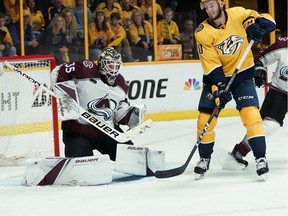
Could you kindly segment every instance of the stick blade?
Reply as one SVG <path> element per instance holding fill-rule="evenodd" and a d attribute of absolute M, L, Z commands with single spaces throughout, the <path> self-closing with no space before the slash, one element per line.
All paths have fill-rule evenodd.
<path fill-rule="evenodd" d="M 200 141 L 198 140 L 191 151 L 186 161 L 182 166 L 167 170 L 160 170 L 155 172 L 155 177 L 158 178 L 167 178 L 174 177 L 180 175 L 185 171 L 191 160 L 198 146 Z"/>
<path fill-rule="evenodd" d="M 159 170 L 155 172 L 155 177 L 158 178 L 169 178 L 174 177 L 180 175 L 184 172 L 186 168 L 185 163 L 184 165 L 179 167 L 167 170 Z"/>

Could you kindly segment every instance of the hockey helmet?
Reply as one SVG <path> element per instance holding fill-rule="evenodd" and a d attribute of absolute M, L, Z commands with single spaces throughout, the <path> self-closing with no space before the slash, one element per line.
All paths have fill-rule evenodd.
<path fill-rule="evenodd" d="M 122 59 L 121 54 L 116 51 L 113 47 L 111 47 L 106 49 L 99 55 L 98 60 L 98 67 L 101 74 L 106 77 L 107 84 L 112 85 L 114 85 L 116 79 L 119 74 L 119 71 L 122 65 Z"/>
<path fill-rule="evenodd" d="M 222 3 L 225 3 L 225 0 L 201 0 L 200 5 L 201 10 L 205 9 L 204 3 L 211 1 L 218 1 L 219 5 L 222 1 Z"/>

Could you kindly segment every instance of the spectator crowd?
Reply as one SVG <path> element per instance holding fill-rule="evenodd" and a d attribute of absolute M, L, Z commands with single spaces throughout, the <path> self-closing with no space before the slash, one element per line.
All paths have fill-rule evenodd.
<path fill-rule="evenodd" d="M 89 59 L 95 60 L 105 47 L 113 47 L 122 54 L 124 62 L 147 61 L 147 56 L 154 56 L 154 36 L 153 31 L 152 0 L 88 0 L 87 8 L 84 8 L 84 0 L 23 0 L 23 18 L 24 40 L 25 55 L 46 54 L 54 54 L 57 64 L 84 59 L 84 10 L 87 10 L 88 31 Z M 186 18 L 180 28 L 174 19 L 175 15 L 173 10 L 169 7 L 163 8 L 156 2 L 156 21 L 157 25 L 154 29 L 157 29 L 157 46 L 173 44 L 180 44 L 184 59 L 193 59 L 194 39 L 194 24 L 192 18 Z M 0 4 L 0 56 L 10 56 L 21 55 L 20 19 L 19 0 L 3 0 Z"/>

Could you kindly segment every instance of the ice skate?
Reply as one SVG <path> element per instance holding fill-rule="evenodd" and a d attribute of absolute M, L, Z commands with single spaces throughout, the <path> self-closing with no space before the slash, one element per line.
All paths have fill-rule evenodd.
<path fill-rule="evenodd" d="M 205 174 L 208 169 L 209 171 L 210 158 L 200 158 L 200 159 L 197 164 L 195 168 L 194 169 L 195 175 L 195 179 L 198 180 L 202 179 L 204 178 L 204 174 Z"/>
<path fill-rule="evenodd" d="M 265 181 L 267 180 L 267 174 L 269 171 L 267 160 L 265 157 L 261 157 L 261 158 L 256 159 L 256 171 L 258 175 L 260 180 Z"/>
<path fill-rule="evenodd" d="M 230 170 L 241 170 L 245 169 L 248 165 L 248 161 L 244 160 L 243 157 L 239 151 L 236 147 L 238 145 L 236 145 L 230 154 L 230 152 L 228 152 L 228 155 L 224 163 L 223 168 L 223 169 Z"/>

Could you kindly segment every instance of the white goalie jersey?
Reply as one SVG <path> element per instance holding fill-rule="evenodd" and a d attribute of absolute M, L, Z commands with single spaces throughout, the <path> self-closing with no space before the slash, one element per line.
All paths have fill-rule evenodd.
<path fill-rule="evenodd" d="M 140 105 L 131 106 L 128 101 L 127 94 L 128 90 L 128 86 L 123 76 L 118 75 L 116 84 L 112 86 L 107 85 L 102 81 L 97 65 L 90 61 L 80 61 L 67 64 L 63 64 L 52 71 L 52 81 L 54 89 L 56 93 L 62 95 L 63 99 L 59 101 L 59 111 L 61 119 L 67 121 L 75 130 L 84 135 L 95 134 L 95 129 L 79 118 L 78 114 L 77 105 L 96 115 L 103 121 L 110 124 L 112 126 L 116 124 L 128 125 L 130 127 L 134 127 L 143 121 L 143 117 L 147 107 Z M 68 90 L 70 95 L 75 95 L 71 97 L 63 97 L 63 88 Z M 72 90 L 74 93 L 70 94 Z"/>

